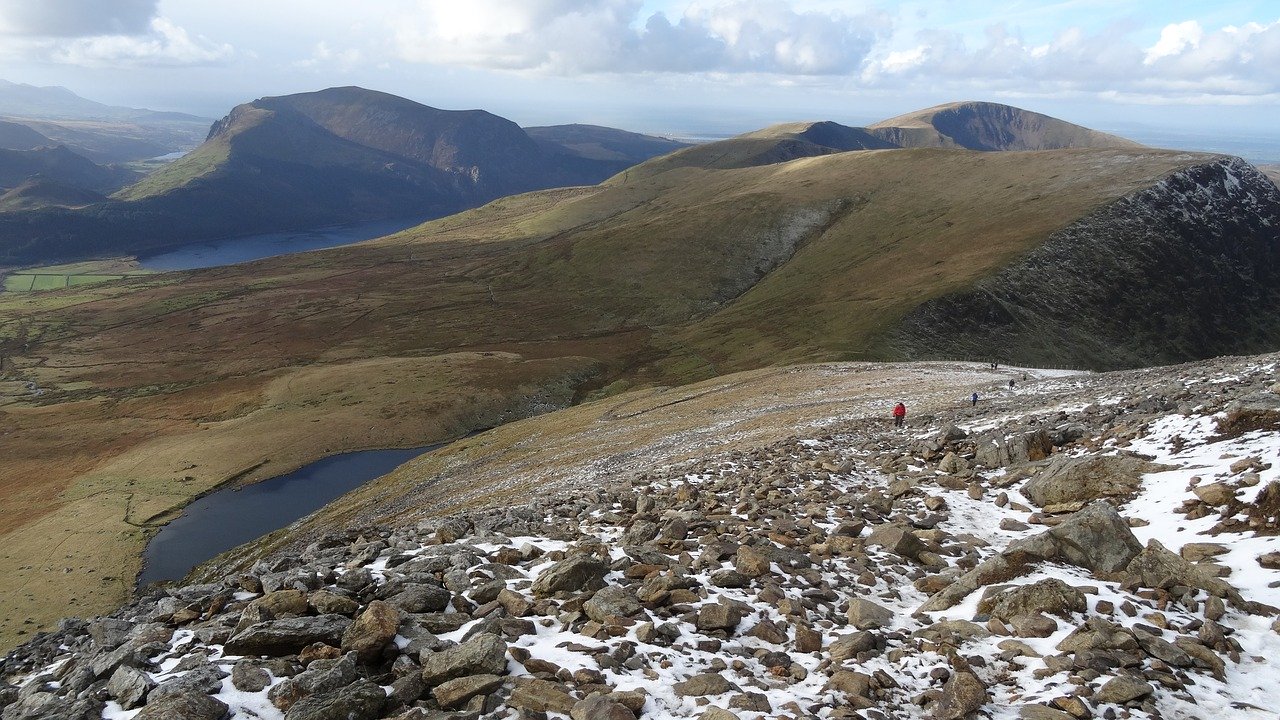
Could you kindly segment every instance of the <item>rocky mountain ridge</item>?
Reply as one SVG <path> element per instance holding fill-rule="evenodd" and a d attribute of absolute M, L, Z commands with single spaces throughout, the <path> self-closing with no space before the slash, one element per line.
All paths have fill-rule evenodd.
<path fill-rule="evenodd" d="M 1006 368 L 1009 381 L 983 385 L 977 405 L 956 399 L 895 431 L 880 417 L 829 416 L 821 428 L 784 440 L 660 467 L 644 466 L 547 488 L 525 505 L 472 510 L 393 526 L 337 529 L 303 548 L 264 558 L 243 574 L 151 592 L 108 618 L 68 622 L 5 658 L 1 717 L 272 718 L 708 718 L 1018 718 L 1040 720 L 1100 717 L 1273 717 L 1279 708 L 1269 689 L 1280 674 L 1280 589 L 1280 410 L 1279 355 L 1098 375 L 1075 375 Z"/>

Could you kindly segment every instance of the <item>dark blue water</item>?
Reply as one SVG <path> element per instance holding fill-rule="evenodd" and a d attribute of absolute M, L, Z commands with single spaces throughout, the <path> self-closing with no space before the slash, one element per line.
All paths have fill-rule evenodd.
<path fill-rule="evenodd" d="M 158 271 L 186 270 L 233 264 L 281 255 L 333 247 L 385 236 L 424 222 L 422 218 L 407 219 L 389 220 L 311 230 L 274 233 L 239 237 L 182 246 L 150 255 L 139 256 L 138 261 L 142 268 Z"/>
<path fill-rule="evenodd" d="M 340 496 L 374 478 L 384 475 L 410 459 L 444 445 L 439 444 L 411 449 L 362 451 L 338 455 L 320 460 L 290 473 L 248 486 L 218 490 L 192 502 L 179 518 L 164 526 L 148 545 L 143 556 L 144 568 L 138 580 L 139 587 L 154 582 L 180 579 L 197 565 L 223 552 L 285 526 L 307 515 Z"/>

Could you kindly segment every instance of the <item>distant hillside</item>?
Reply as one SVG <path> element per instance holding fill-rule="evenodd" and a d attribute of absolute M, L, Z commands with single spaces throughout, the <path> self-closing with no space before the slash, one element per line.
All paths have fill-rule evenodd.
<path fill-rule="evenodd" d="M 1261 171 L 1276 184 L 1280 186 L 1280 164 L 1270 164 L 1268 165 L 1262 165 L 1258 166 Z"/>
<path fill-rule="evenodd" d="M 58 143 L 25 125 L 6 121 L 0 121 L 0 149 L 21 150 L 27 150 L 54 145 Z"/>
<path fill-rule="evenodd" d="M 550 152 L 512 122 L 481 110 L 443 111 L 388 94 L 351 87 L 264 99 L 238 106 L 213 126 L 202 146 L 116 195 L 117 203 L 80 212 L 49 210 L 0 224 L 0 261 L 27 262 L 136 251 L 215 237 L 402 217 L 436 217 L 479 205 L 499 197 L 548 187 L 595 184 L 618 171 L 619 163 L 561 151 Z M 649 144 L 652 153 L 665 149 L 665 145 Z"/>
<path fill-rule="evenodd" d="M 889 119 L 869 126 L 868 132 L 901 147 L 952 147 L 988 151 L 1047 150 L 1073 148 L 1131 148 L 1142 147 L 1138 143 L 1016 107 L 986 102 L 962 102 L 941 105 Z"/>
<path fill-rule="evenodd" d="M 581 124 L 560 125 L 524 128 L 525 132 L 548 152 L 567 154 L 598 161 L 617 163 L 620 169 L 631 166 L 657 156 L 685 148 L 689 144 L 660 137 L 629 132 L 612 128 Z"/>
<path fill-rule="evenodd" d="M 101 193 L 110 193 L 136 179 L 137 174 L 123 169 L 100 166 L 62 146 L 40 148 L 32 150 L 0 150 L 0 190 L 9 190 L 37 176 L 61 184 Z"/>
<path fill-rule="evenodd" d="M 107 197 L 100 193 L 80 187 L 53 180 L 37 175 L 0 194 L 0 212 L 8 212 L 52 207 L 77 208 L 108 201 Z"/>
<path fill-rule="evenodd" d="M 0 79 L 0 115 L 44 119 L 125 121 L 139 122 L 160 121 L 191 121 L 204 122 L 203 118 L 187 114 L 108 105 L 83 98 L 66 88 L 57 86 L 36 86 Z"/>

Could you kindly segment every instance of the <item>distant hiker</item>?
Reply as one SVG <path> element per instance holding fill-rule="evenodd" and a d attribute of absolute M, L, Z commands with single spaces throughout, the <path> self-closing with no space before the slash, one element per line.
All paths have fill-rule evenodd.
<path fill-rule="evenodd" d="M 893 414 L 895 427 L 900 427 L 903 425 L 907 411 L 904 403 L 900 402 L 893 408 Z"/>
<path fill-rule="evenodd" d="M 1028 378 L 1027 373 L 1023 372 L 1021 377 L 1022 381 L 1026 381 Z"/>
<path fill-rule="evenodd" d="M 1011 378 L 1009 381 L 1009 388 L 1012 389 L 1015 387 L 1015 380 Z"/>
<path fill-rule="evenodd" d="M 979 398 L 978 393 L 974 392 L 971 397 L 971 405 L 975 408 Z"/>

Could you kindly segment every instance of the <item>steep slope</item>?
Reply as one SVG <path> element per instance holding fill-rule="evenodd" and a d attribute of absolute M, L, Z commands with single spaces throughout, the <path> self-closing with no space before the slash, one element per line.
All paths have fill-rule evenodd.
<path fill-rule="evenodd" d="M 102 193 L 110 193 L 135 179 L 137 175 L 128 170 L 101 166 L 61 146 L 24 151 L 14 150 L 0 150 L 0 190 L 9 190 L 37 176 L 61 184 Z"/>
<path fill-rule="evenodd" d="M 228 116 L 214 124 L 204 145 L 116 195 L 123 202 L 82 212 L 46 211 L 0 223 L 0 261 L 21 262 L 132 252 L 216 237 L 375 219 L 442 216 L 506 195 L 542 188 L 596 183 L 619 169 L 614 162 L 545 151 L 514 123 L 482 111 L 442 111 L 388 94 L 348 87 L 282 97 L 265 98 L 236 107 Z"/>
<path fill-rule="evenodd" d="M 581 124 L 561 125 L 524 128 L 525 132 L 546 151 L 619 164 L 619 170 L 686 147 L 687 143 L 680 142 L 661 137 L 639 134 L 601 126 Z"/>
<path fill-rule="evenodd" d="M 1010 106 L 985 102 L 961 102 L 936 106 L 873 124 L 866 129 L 877 137 L 902 147 L 954 147 L 986 151 L 1049 150 L 1071 148 L 1134 148 L 1142 146 L 1134 142 L 1037 113 Z"/>
<path fill-rule="evenodd" d="M 28 118 L 78 120 L 97 120 L 142 122 L 153 121 L 165 121 L 204 122 L 203 118 L 176 112 L 160 112 L 143 109 L 108 105 L 81 97 L 65 87 L 55 86 L 37 86 L 0 79 L 0 114 Z"/>
<path fill-rule="evenodd" d="M 19 150 L 30 150 L 42 147 L 58 144 L 28 126 L 19 123 L 6 121 L 0 121 L 0 149 Z"/>

